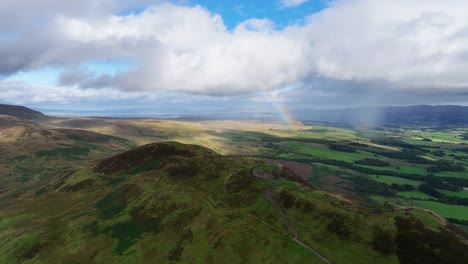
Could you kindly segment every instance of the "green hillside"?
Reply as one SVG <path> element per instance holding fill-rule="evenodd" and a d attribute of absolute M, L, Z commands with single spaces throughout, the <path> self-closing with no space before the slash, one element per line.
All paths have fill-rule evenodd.
<path fill-rule="evenodd" d="M 0 263 L 321 263 L 325 262 L 340 263 L 461 263 L 468 258 L 468 246 L 450 230 L 454 228 L 421 209 L 391 210 L 365 207 L 356 201 L 314 189 L 305 180 L 283 165 L 250 158 L 223 156 L 203 147 L 172 142 L 162 142 L 147 145 L 59 174 L 39 187 L 8 198 L 0 212 Z"/>

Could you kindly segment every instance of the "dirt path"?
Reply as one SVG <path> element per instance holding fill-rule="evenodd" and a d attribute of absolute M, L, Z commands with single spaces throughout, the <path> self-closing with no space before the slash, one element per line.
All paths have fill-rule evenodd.
<path fill-rule="evenodd" d="M 323 256 L 310 247 L 308 246 L 303 242 L 298 239 L 298 235 L 296 230 L 294 226 L 289 220 L 286 215 L 286 213 L 284 209 L 281 205 L 278 197 L 273 188 L 270 188 L 266 190 L 266 194 L 265 194 L 267 198 L 270 202 L 278 211 L 292 236 L 291 238 L 298 244 L 303 247 L 307 249 L 318 257 L 324 262 L 328 264 L 331 264 L 331 262 Z"/>
<path fill-rule="evenodd" d="M 270 188 L 266 190 L 266 196 L 267 198 L 273 206 L 275 206 L 283 219 L 283 220 L 288 228 L 289 231 L 293 237 L 293 239 L 297 239 L 298 236 L 294 226 L 292 225 L 287 217 L 284 209 L 280 204 L 280 202 L 278 197 L 275 192 L 272 188 Z"/>

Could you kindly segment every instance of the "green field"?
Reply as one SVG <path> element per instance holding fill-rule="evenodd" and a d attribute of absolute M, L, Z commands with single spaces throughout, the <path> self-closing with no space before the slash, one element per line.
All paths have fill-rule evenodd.
<path fill-rule="evenodd" d="M 460 138 L 458 133 L 451 133 L 436 131 L 432 131 L 410 130 L 405 130 L 405 135 L 409 138 L 428 138 L 432 140 L 432 142 L 439 143 L 446 143 L 459 144 L 465 142 Z"/>
<path fill-rule="evenodd" d="M 366 165 L 357 165 L 357 167 L 368 168 L 373 170 L 384 171 L 389 171 L 398 172 L 398 170 L 396 168 L 387 166 L 383 167 L 374 166 Z"/>
<path fill-rule="evenodd" d="M 468 179 L 468 172 L 457 172 L 445 171 L 447 172 L 442 172 L 434 173 L 435 176 L 444 177 L 450 177 L 461 178 Z"/>
<path fill-rule="evenodd" d="M 355 131 L 348 129 L 339 128 L 328 126 L 314 126 L 313 128 L 306 130 L 296 131 L 293 136 L 300 137 L 312 138 L 329 139 L 341 141 L 346 140 L 353 140 L 358 138 Z"/>
<path fill-rule="evenodd" d="M 306 155 L 319 158 L 337 160 L 341 161 L 352 162 L 366 158 L 373 158 L 374 154 L 364 151 L 359 150 L 355 153 L 350 153 L 330 150 L 327 145 L 315 144 L 307 144 L 296 142 L 288 142 L 280 142 L 284 149 L 300 155 Z"/>
<path fill-rule="evenodd" d="M 420 181 L 411 180 L 397 177 L 381 175 L 370 175 L 368 176 L 375 180 L 381 182 L 388 184 L 394 184 L 392 183 L 400 184 L 404 184 L 411 185 L 415 187 L 417 187 L 423 183 Z"/>
<path fill-rule="evenodd" d="M 440 192 L 446 195 L 451 196 L 462 198 L 468 198 L 468 191 L 466 190 L 457 191 L 457 192 L 445 190 L 440 189 L 436 189 Z"/>
<path fill-rule="evenodd" d="M 398 196 L 406 198 L 415 199 L 422 199 L 424 200 L 435 199 L 435 198 L 425 193 L 415 190 L 416 191 L 412 191 L 402 192 L 398 193 Z"/>
<path fill-rule="evenodd" d="M 455 205 L 449 205 L 438 202 L 428 201 L 415 201 L 416 204 L 421 207 L 424 208 L 428 209 L 437 213 L 444 217 L 449 218 L 454 218 L 464 220 L 468 220 L 468 208 L 467 206 Z"/>
<path fill-rule="evenodd" d="M 423 167 L 411 166 L 400 166 L 400 170 L 398 170 L 402 173 L 415 174 L 426 175 L 428 174 L 427 169 Z"/>
<path fill-rule="evenodd" d="M 30 130 L 32 135 L 8 140 L 1 138 L 0 181 L 0 263 L 57 263 L 90 262 L 139 263 L 149 260 L 160 263 L 198 263 L 231 261 L 235 263 L 300 263 L 319 262 L 314 254 L 292 238 L 297 236 L 305 244 L 336 263 L 401 263 L 401 246 L 411 251 L 427 252 L 421 255 L 422 263 L 430 263 L 433 252 L 447 252 L 434 242 L 435 237 L 457 242 L 440 220 L 422 208 L 427 208 L 445 217 L 468 220 L 467 191 L 452 192 L 447 190 L 468 186 L 467 172 L 437 172 L 435 177 L 428 177 L 428 170 L 445 163 L 468 164 L 459 135 L 462 130 L 418 127 L 369 127 L 341 128 L 322 125 L 298 125 L 288 126 L 274 122 L 220 120 L 182 121 L 175 120 L 82 118 L 78 119 L 55 119 Z M 411 240 L 410 244 L 402 244 L 398 236 Z M 385 244 L 388 248 L 381 249 L 379 243 Z"/>

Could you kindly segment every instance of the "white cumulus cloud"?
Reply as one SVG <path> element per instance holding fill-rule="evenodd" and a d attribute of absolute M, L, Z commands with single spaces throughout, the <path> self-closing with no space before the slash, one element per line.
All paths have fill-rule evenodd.
<path fill-rule="evenodd" d="M 308 0 L 281 0 L 279 1 L 281 8 L 286 8 L 295 7 L 300 5 L 304 3 L 310 1 Z"/>
<path fill-rule="evenodd" d="M 466 72 L 468 65 L 468 2 L 461 0 L 442 1 L 434 0 L 401 0 L 383 1 L 361 0 L 349 0 L 347 1 L 336 1 L 326 10 L 310 17 L 302 33 L 310 44 L 313 53 L 314 71 L 325 77 L 343 80 L 382 80 L 394 83 L 400 86 L 423 87 L 468 87 L 468 76 Z"/>
<path fill-rule="evenodd" d="M 137 68 L 128 72 L 107 78 L 99 84 L 127 90 L 139 89 L 146 90 L 178 90 L 193 93 L 227 94 L 242 93 L 260 90 L 270 90 L 305 77 L 310 67 L 307 58 L 307 43 L 298 41 L 285 30 L 281 31 L 275 30 L 273 23 L 267 20 L 253 19 L 242 22 L 232 32 L 227 30 L 220 16 L 209 12 L 201 7 L 183 7 L 171 5 L 161 5 L 149 9 L 137 16 L 118 17 L 111 16 L 97 22 L 73 18 L 59 17 L 56 21 L 56 27 L 66 42 L 79 43 L 79 46 L 67 45 L 63 48 L 56 49 L 49 55 L 42 58 L 53 61 L 59 60 L 72 54 L 80 54 L 80 57 L 96 57 L 104 60 L 106 55 L 110 57 L 117 56 L 127 57 L 139 64 Z M 75 48 L 89 47 L 87 55 Z M 93 80 L 83 80 L 89 84 Z"/>
<path fill-rule="evenodd" d="M 34 17 L 34 11 L 28 10 L 24 15 L 7 12 L 6 2 L 16 5 L 23 2 L 6 0 L 0 4 L 0 14 L 10 17 L 10 27 L 0 27 L 0 74 L 9 75 L 19 71 L 27 71 L 49 66 L 57 66 L 65 69 L 60 79 L 64 86 L 116 89 L 127 91 L 173 91 L 209 95 L 229 95 L 273 90 L 297 83 L 303 83 L 317 77 L 336 80 L 381 83 L 405 89 L 468 89 L 468 2 L 464 0 L 441 1 L 437 0 L 337 0 L 330 3 L 329 7 L 318 13 L 313 14 L 300 23 L 277 29 L 273 21 L 266 19 L 251 19 L 241 22 L 233 29 L 227 29 L 221 16 L 200 6 L 187 6 L 164 3 L 152 5 L 139 14 L 115 15 L 116 10 L 122 10 L 114 1 L 83 1 L 82 6 L 78 11 L 71 11 L 60 1 L 46 1 L 47 8 L 38 7 L 37 17 L 44 18 L 40 12 L 47 13 L 46 19 L 25 22 L 26 17 Z M 129 61 L 133 66 L 127 71 L 114 74 L 102 74 L 82 67 L 86 62 L 121 60 Z M 96 3 L 95 12 L 86 13 L 93 6 L 89 3 Z M 16 15 L 18 23 L 11 23 Z"/>

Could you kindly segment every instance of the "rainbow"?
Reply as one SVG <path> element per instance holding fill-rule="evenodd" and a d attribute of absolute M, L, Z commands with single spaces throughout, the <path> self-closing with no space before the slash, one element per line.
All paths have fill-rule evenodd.
<path fill-rule="evenodd" d="M 280 93 L 287 91 L 289 91 L 300 86 L 302 84 L 294 84 L 296 85 L 292 85 L 284 87 L 280 90 L 275 92 L 270 93 L 272 100 L 273 105 L 281 120 L 289 129 L 294 129 L 294 126 L 298 124 L 298 122 L 295 118 L 293 114 L 290 110 L 286 104 L 282 99 L 282 96 L 280 96 Z"/>
<path fill-rule="evenodd" d="M 276 100 L 274 101 L 273 102 L 274 106 L 281 120 L 289 129 L 293 129 L 293 127 L 297 122 L 294 117 L 290 110 L 288 109 L 287 105 L 282 102 L 283 101 Z"/>

